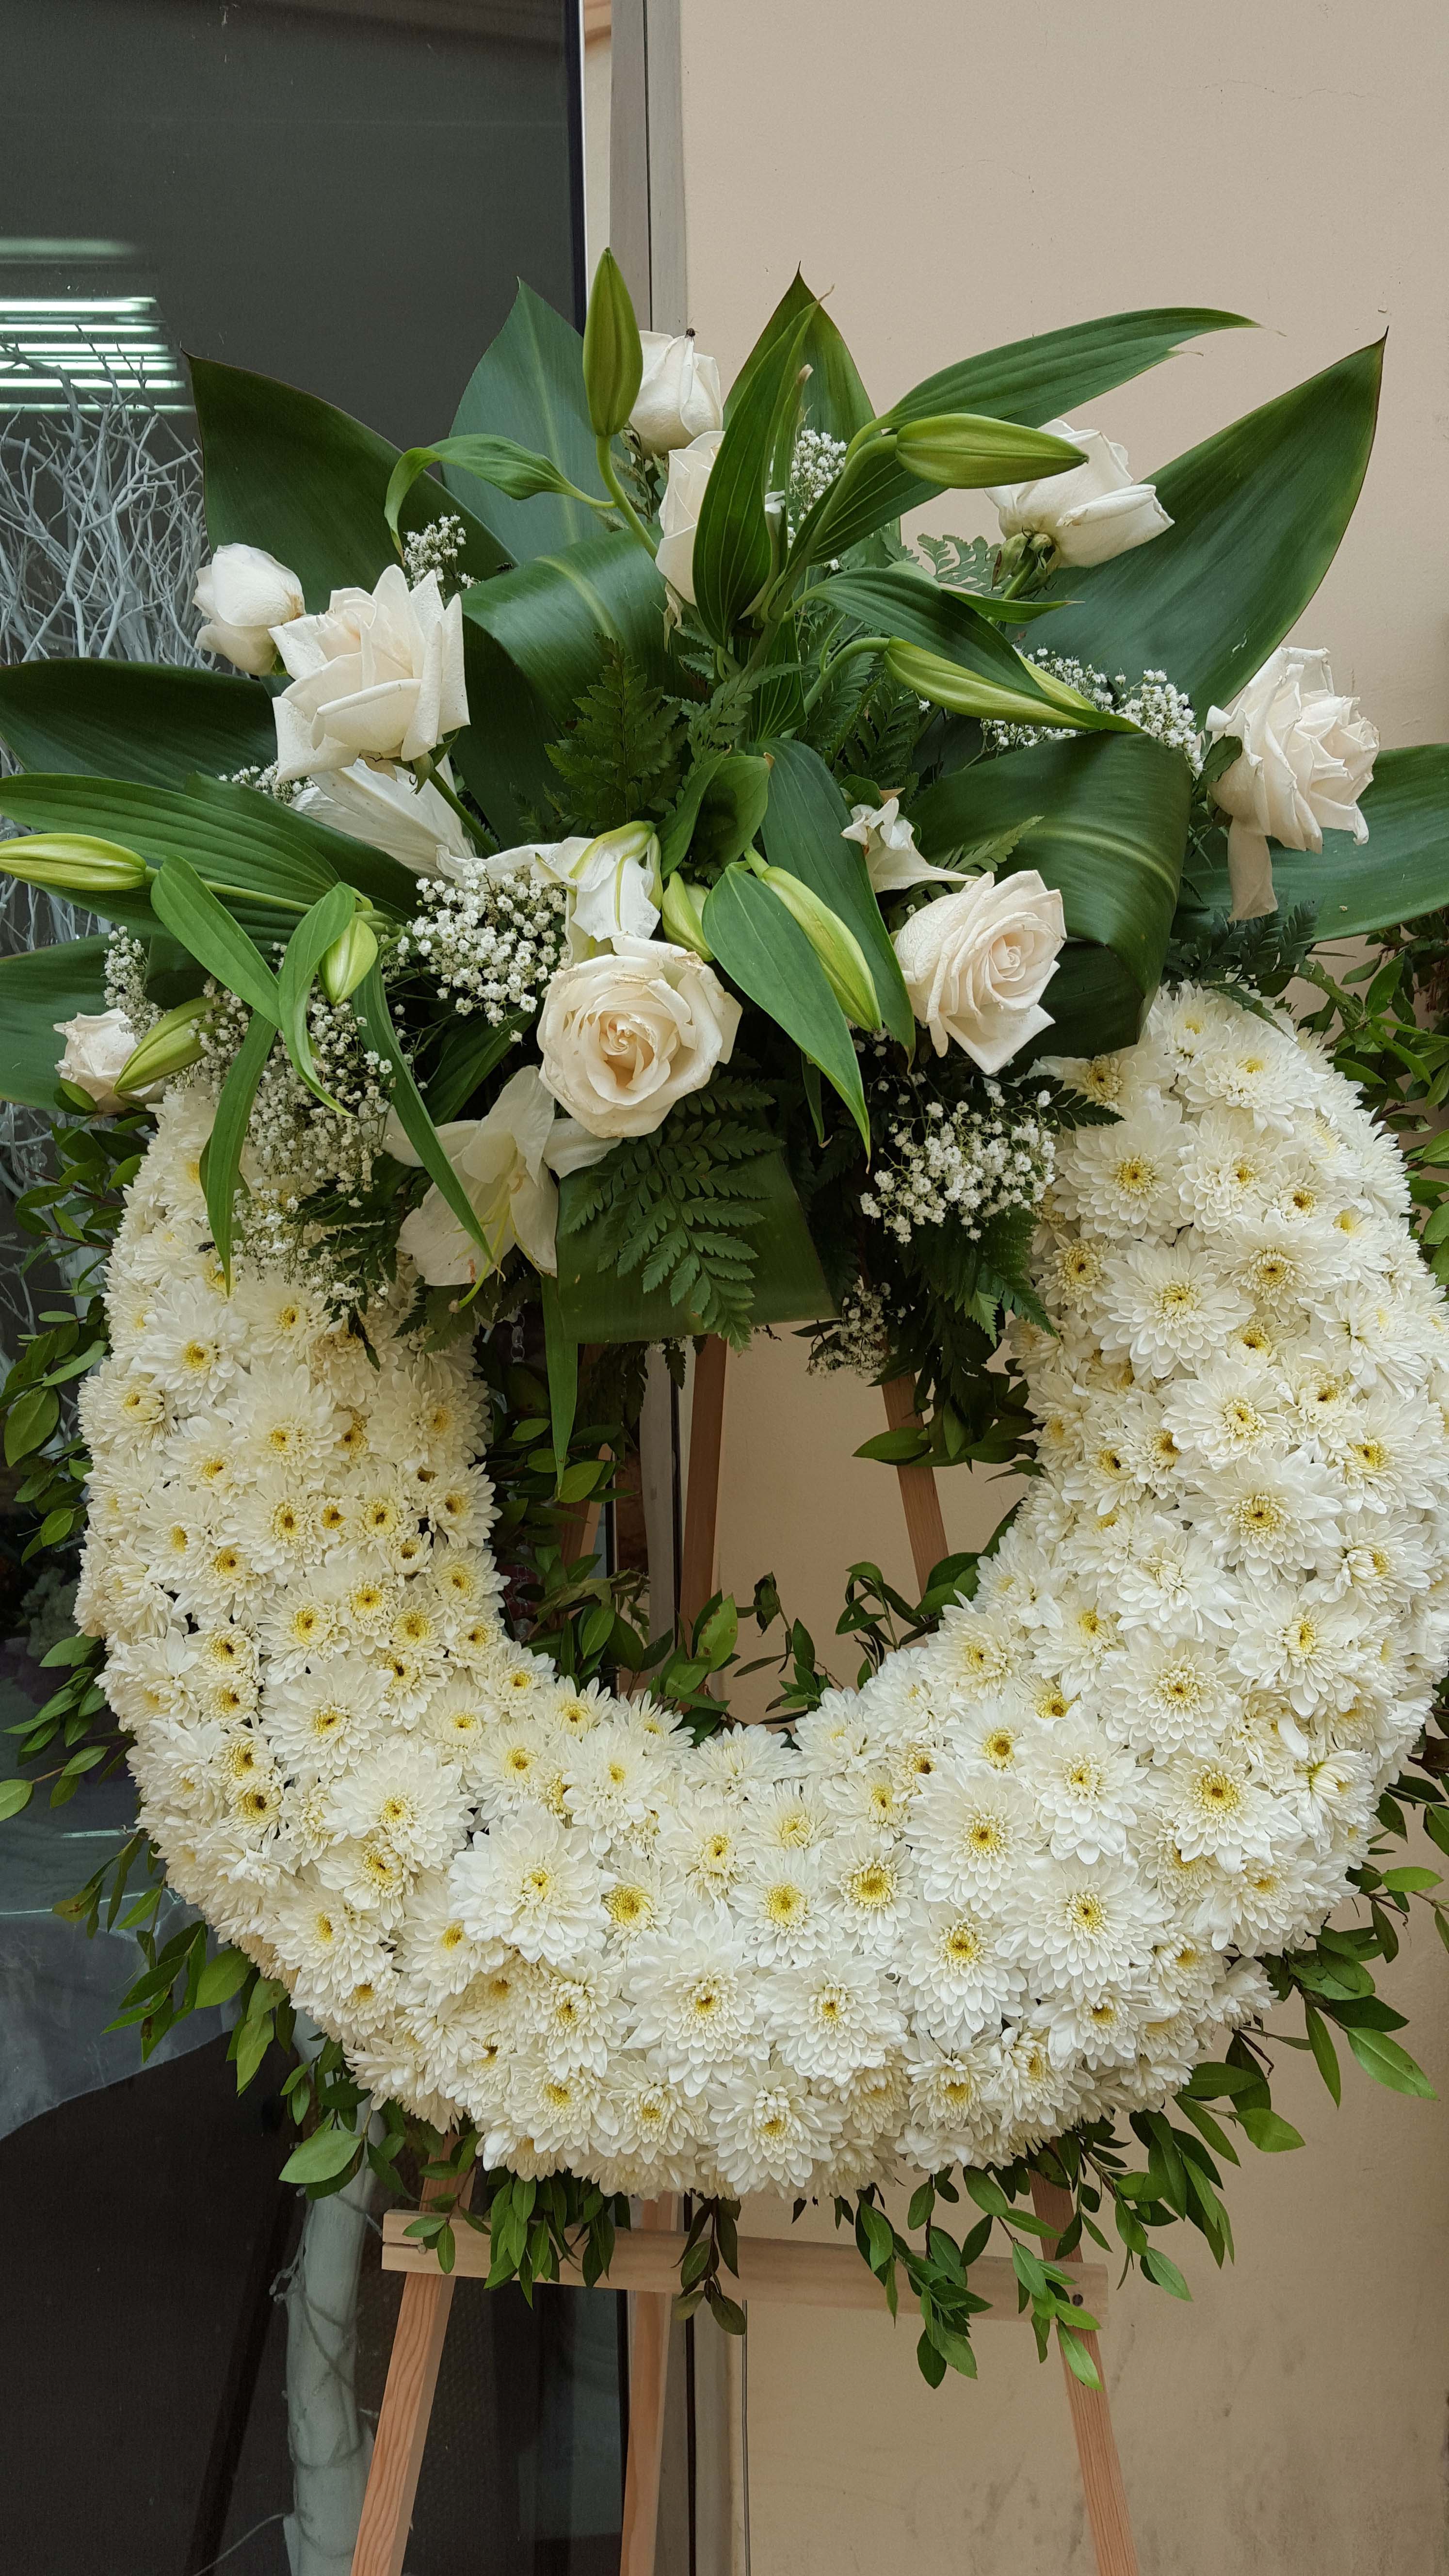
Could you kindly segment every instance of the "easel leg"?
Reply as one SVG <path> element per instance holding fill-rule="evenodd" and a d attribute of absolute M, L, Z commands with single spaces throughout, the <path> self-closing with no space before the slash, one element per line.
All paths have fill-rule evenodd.
<path fill-rule="evenodd" d="M 420 2470 L 455 2284 L 453 2277 L 440 2274 L 405 2277 L 352 2567 L 352 2576 L 401 2576 Z M 425 2185 L 422 2197 L 425 2207 L 447 2189 L 447 2185 Z"/>
<path fill-rule="evenodd" d="M 629 2430 L 621 2539 L 620 2576 L 654 2576 L 670 2338 L 673 2302 L 668 2296 L 634 2293 L 630 2300 Z M 679 2225 L 677 2198 L 668 2196 L 641 2206 L 641 2227 L 670 2231 Z"/>
<path fill-rule="evenodd" d="M 1099 2576 L 1139 2576 L 1126 2496 L 1105 2385 L 1090 2391 L 1062 2361 L 1085 2501 Z M 917 1581 L 923 1590 L 932 1568 L 947 1554 L 947 1542 L 934 1473 L 928 1466 L 908 1466 L 897 1470 Z M 1064 2230 L 1071 2217 L 1071 2195 L 1036 2175 L 1031 2182 L 1036 2213 L 1045 2223 Z M 916 1420 L 913 1380 L 906 1376 L 887 1383 L 883 1390 L 889 1424 L 893 1430 Z M 1096 2333 L 1081 2337 L 1101 2375 L 1101 2362 Z"/>
<path fill-rule="evenodd" d="M 1063 2359 L 1063 2368 L 1098 2576 L 1138 2576 L 1138 2563 L 1130 2525 L 1129 2510 L 1105 2384 L 1095 2390 L 1084 2387 Z M 1071 2196 L 1060 2187 L 1035 2174 L 1031 2180 L 1036 2214 L 1045 2223 L 1064 2230 L 1071 2218 Z M 1097 2333 L 1084 2332 L 1081 2338 L 1101 2377 L 1103 2373 Z"/>
<path fill-rule="evenodd" d="M 632 2295 L 629 2427 L 620 2564 L 621 2576 L 654 2576 L 672 2302 L 667 2296 Z M 690 1424 L 689 1468 L 680 1577 L 679 1615 L 686 1623 L 695 1617 L 714 1591 L 727 1346 L 722 1339 L 710 1337 L 696 1358 Z M 678 2227 L 677 2202 L 673 2196 L 642 2205 L 641 2225 L 666 2230 Z"/>

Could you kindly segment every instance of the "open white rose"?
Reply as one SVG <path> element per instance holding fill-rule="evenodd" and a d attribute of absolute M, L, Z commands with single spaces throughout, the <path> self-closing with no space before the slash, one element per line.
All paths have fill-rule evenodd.
<path fill-rule="evenodd" d="M 101 1114 L 114 1115 L 136 1103 L 118 1095 L 114 1083 L 137 1045 L 136 1035 L 123 1011 L 113 1008 L 99 1015 L 79 1014 L 67 1022 L 52 1025 L 67 1042 L 57 1066 L 57 1075 L 88 1093 Z"/>
<path fill-rule="evenodd" d="M 293 800 L 293 810 L 383 851 L 418 875 L 449 875 L 451 861 L 472 859 L 476 854 L 465 829 L 446 800 L 431 783 L 420 784 L 408 773 L 359 761 L 307 784 Z M 448 765 L 443 761 L 438 770 L 453 784 Z"/>
<path fill-rule="evenodd" d="M 372 593 L 356 588 L 333 590 L 328 610 L 275 628 L 275 640 L 293 683 L 274 702 L 281 781 L 347 768 L 360 757 L 389 761 L 418 759 L 468 720 L 460 598 L 444 604 L 436 572 L 410 590 L 400 565 L 385 569 Z"/>
<path fill-rule="evenodd" d="M 1324 829 L 1348 831 L 1362 844 L 1369 832 L 1357 802 L 1370 782 L 1380 742 L 1374 726 L 1357 713 L 1358 700 L 1335 692 L 1326 651 L 1289 644 L 1280 647 L 1226 709 L 1211 708 L 1206 719 L 1209 739 L 1231 734 L 1242 741 L 1242 755 L 1213 783 L 1212 796 L 1229 817 L 1228 855 L 1234 919 L 1258 918 L 1276 911 L 1268 836 L 1286 848 L 1320 851 Z"/>
<path fill-rule="evenodd" d="M 659 571 L 675 593 L 690 604 L 694 604 L 693 567 L 694 540 L 707 482 L 723 439 L 723 430 L 711 429 L 692 439 L 688 445 L 670 452 L 667 482 L 660 509 L 661 535 L 656 558 Z"/>
<path fill-rule="evenodd" d="M 483 1119 L 448 1122 L 436 1131 L 490 1245 L 490 1265 L 435 1185 L 399 1229 L 399 1243 L 429 1285 L 470 1286 L 485 1269 L 498 1269 L 516 1244 L 539 1271 L 555 1275 L 558 1196 L 554 1173 L 572 1170 L 599 1158 L 609 1148 L 582 1134 L 572 1119 L 560 1119 L 536 1067 L 529 1065 L 513 1076 Z M 415 1167 L 420 1161 L 395 1114 L 390 1113 L 385 1136 L 386 1149 L 399 1161 Z"/>
<path fill-rule="evenodd" d="M 893 794 L 875 809 L 863 803 L 852 806 L 852 823 L 842 831 L 842 837 L 858 843 L 864 851 L 871 885 L 878 897 L 930 880 L 962 882 L 962 870 L 941 868 L 926 861 L 916 847 L 912 824 L 899 815 L 899 798 Z"/>
<path fill-rule="evenodd" d="M 717 1065 L 730 1059 L 741 1015 L 740 1006 L 709 967 L 688 950 L 670 943 L 619 937 L 616 950 L 561 969 L 551 981 L 538 1025 L 543 1080 L 556 1099 L 592 1135 L 609 1139 L 653 1133 L 678 1099 L 705 1086 Z"/>
<path fill-rule="evenodd" d="M 1061 474 L 1013 486 L 993 487 L 987 494 L 997 508 L 1003 539 L 1019 535 L 1044 535 L 1053 540 L 1061 563 L 1085 567 L 1100 564 L 1165 532 L 1173 523 L 1158 502 L 1154 485 L 1133 481 L 1125 449 L 1094 429 L 1080 430 L 1057 418 L 1044 424 L 1044 430 L 1082 449 L 1086 462 Z"/>
<path fill-rule="evenodd" d="M 251 675 L 270 673 L 278 657 L 273 629 L 302 617 L 306 600 L 297 575 L 265 550 L 243 542 L 223 545 L 199 572 L 192 599 L 206 620 L 197 637 L 199 649 L 222 656 Z"/>
<path fill-rule="evenodd" d="M 722 428 L 723 408 L 718 366 L 714 358 L 696 350 L 693 331 L 678 335 L 642 330 L 643 369 L 640 391 L 629 419 L 646 453 L 658 455 L 683 446 L 702 434 Z"/>
<path fill-rule="evenodd" d="M 1062 898 L 1033 870 L 1021 870 L 998 883 L 990 873 L 970 881 L 960 891 L 925 904 L 895 933 L 894 944 L 915 1018 L 927 1027 L 937 1056 L 954 1041 L 985 1072 L 992 1075 L 1053 1020 L 1039 1004 L 1066 935 Z"/>

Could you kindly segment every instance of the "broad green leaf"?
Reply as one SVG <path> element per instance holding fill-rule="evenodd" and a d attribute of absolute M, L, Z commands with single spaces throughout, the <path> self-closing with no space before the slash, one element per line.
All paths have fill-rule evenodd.
<path fill-rule="evenodd" d="M 292 2152 L 281 2170 L 280 2180 L 306 2185 L 326 2181 L 344 2172 L 360 2152 L 363 2142 L 360 2135 L 329 2121 L 321 2126 Z"/>
<path fill-rule="evenodd" d="M 508 438 L 551 459 L 580 490 L 605 498 L 583 389 L 581 334 L 522 281 L 508 319 L 479 362 L 463 394 L 452 426 L 454 435 L 483 433 Z M 575 499 L 550 496 L 527 502 L 512 501 L 450 462 L 443 475 L 446 488 L 466 505 L 517 565 L 598 534 L 597 515 Z"/>
<path fill-rule="evenodd" d="M 574 497 L 569 481 L 549 459 L 509 439 L 490 434 L 474 433 L 442 439 L 433 445 L 412 447 L 401 455 L 391 477 L 385 499 L 385 515 L 390 531 L 397 532 L 401 507 L 416 481 L 431 465 L 441 462 L 463 465 L 474 479 L 490 484 L 512 500 L 525 500 L 544 495 Z"/>
<path fill-rule="evenodd" d="M 781 343 L 792 342 L 803 319 L 806 333 L 796 363 L 810 366 L 811 373 L 804 389 L 801 424 L 846 442 L 874 417 L 874 409 L 839 330 L 797 271 L 735 379 L 724 405 L 726 422 L 732 418 L 755 376 L 778 353 Z"/>
<path fill-rule="evenodd" d="M 774 894 L 749 869 L 737 864 L 727 869 L 710 892 L 703 913 L 704 935 L 717 959 L 743 992 L 772 1018 L 832 1083 L 851 1111 L 869 1151 L 869 1125 L 859 1067 L 849 1026 L 808 937 Z"/>
<path fill-rule="evenodd" d="M 184 858 L 168 858 L 159 876 L 152 877 L 152 900 L 157 916 L 204 969 L 239 999 L 274 1023 L 282 1023 L 274 973 L 258 947 Z"/>
<path fill-rule="evenodd" d="M 884 1025 L 909 1054 L 915 1046 L 915 1023 L 900 967 L 870 882 L 864 853 L 859 844 L 841 837 L 851 818 L 849 806 L 825 764 L 809 747 L 796 741 L 780 741 L 765 746 L 773 761 L 763 835 L 768 862 L 796 876 L 832 907 L 855 936 L 869 967 Z"/>
<path fill-rule="evenodd" d="M 1381 342 L 1364 348 L 1210 438 L 1151 476 L 1174 526 L 1149 544 L 1095 568 L 1072 568 L 1056 577 L 1073 601 L 1051 625 L 1051 646 L 1112 674 L 1160 668 L 1189 695 L 1199 716 L 1227 701 L 1262 665 L 1308 606 L 1331 563 L 1358 498 L 1375 432 L 1383 350 Z"/>
<path fill-rule="evenodd" d="M 557 1490 L 565 1478 L 568 1448 L 577 1408 L 579 1373 L 579 1341 L 569 1328 L 564 1315 L 557 1278 L 540 1273 L 540 1292 L 545 1334 L 546 1367 L 549 1390 L 551 1426 Z"/>
<path fill-rule="evenodd" d="M 906 392 L 884 417 L 892 423 L 961 410 L 1038 427 L 1160 363 L 1185 341 L 1228 327 L 1251 327 L 1243 317 L 1209 309 L 1164 307 L 1111 316 L 1003 346 L 949 366 Z M 873 463 L 854 490 L 863 526 L 875 527 L 922 502 L 922 483 L 888 455 Z"/>
<path fill-rule="evenodd" d="M 515 1039 L 527 1025 L 527 1014 L 513 1013 L 494 1028 L 478 1020 L 452 1021 L 445 1031 L 437 1058 L 426 1081 L 426 1106 L 437 1126 L 456 1120 L 486 1077 L 507 1055 Z"/>
<path fill-rule="evenodd" d="M 258 1085 L 276 1037 L 276 1027 L 268 1015 L 256 1011 L 251 1018 L 241 1046 L 223 1082 L 211 1133 L 201 1156 L 201 1178 L 216 1252 L 229 1285 L 234 1237 L 234 1203 L 249 1120 Z"/>
<path fill-rule="evenodd" d="M 282 1015 L 275 976 L 253 941 L 186 860 L 175 856 L 165 862 L 152 884 L 153 905 L 157 916 L 197 961 L 229 991 L 278 1025 Z"/>
<path fill-rule="evenodd" d="M 353 1008 L 373 1050 L 389 1065 L 392 1080 L 391 1103 L 420 1161 L 462 1227 L 482 1251 L 479 1276 L 487 1276 L 496 1265 L 486 1237 L 461 1181 L 450 1163 L 414 1079 L 392 1023 L 380 970 L 375 964 L 352 998 Z"/>
<path fill-rule="evenodd" d="M 712 756 L 695 770 L 671 818 L 667 836 L 662 838 L 665 875 L 688 856 L 698 863 L 721 867 L 742 856 L 753 843 L 765 817 L 772 789 L 772 772 L 764 757 L 739 752 Z"/>
<path fill-rule="evenodd" d="M 778 434 L 793 407 L 793 390 L 808 319 L 803 313 L 790 331 L 781 333 L 753 370 L 735 402 L 706 485 L 694 541 L 692 565 L 697 612 L 707 631 L 724 644 L 769 579 L 774 555 L 765 499 Z"/>
<path fill-rule="evenodd" d="M 598 676 L 604 640 L 620 644 L 652 678 L 664 676 L 664 587 L 651 559 L 630 535 L 621 531 L 592 537 L 558 555 L 543 556 L 464 593 L 464 626 L 470 723 L 454 747 L 454 759 L 502 841 L 517 842 L 535 828 L 560 782 L 544 752 L 575 717 L 576 701 Z"/>
<path fill-rule="evenodd" d="M 0 668 L 0 734 L 20 765 L 29 770 L 118 775 L 159 786 L 180 786 L 195 771 L 228 776 L 243 768 L 268 765 L 277 755 L 269 693 L 254 679 L 158 665 L 78 658 Z"/>
<path fill-rule="evenodd" d="M 200 1974 L 195 1999 L 197 2008 L 213 2007 L 228 2001 L 236 1994 L 251 1972 L 252 1962 L 241 1952 L 228 1947 L 217 1952 L 207 1961 Z"/>
<path fill-rule="evenodd" d="M 582 1174 L 563 1179 L 558 1237 L 559 1293 L 567 1329 L 577 1342 L 657 1341 L 700 1330 L 696 1317 L 672 1301 L 666 1286 L 644 1291 L 638 1269 L 626 1275 L 619 1271 L 604 1217 L 578 1229 L 570 1226 L 570 1204 L 589 1176 Z M 747 1238 L 756 1255 L 752 1307 L 756 1324 L 815 1320 L 832 1313 L 832 1301 L 798 1200 L 780 1156 L 767 1154 L 750 1165 L 750 1186 L 766 1203 L 766 1216 Z"/>
<path fill-rule="evenodd" d="M 1417 2098 L 1436 2099 L 1435 2088 L 1416 2062 L 1401 2045 L 1383 2032 L 1349 2026 L 1345 2034 L 1352 2053 L 1364 2071 L 1385 2087 Z"/>
<path fill-rule="evenodd" d="M 261 793 L 197 776 L 179 790 L 79 775 L 27 775 L 0 779 L 0 810 L 33 827 L 87 832 L 121 840 L 158 869 L 171 857 L 185 858 L 223 898 L 258 945 L 285 944 L 305 911 L 338 879 L 353 885 L 393 919 L 406 919 L 416 907 L 416 880 L 399 863 L 367 845 L 296 814 Z M 155 925 L 152 908 L 145 894 L 106 898 L 106 916 L 146 929 Z"/>
<path fill-rule="evenodd" d="M 837 609 L 866 631 L 901 641 L 949 661 L 991 683 L 1037 698 L 1045 710 L 1051 703 L 1026 660 L 1007 643 L 995 622 L 980 613 L 976 603 L 964 592 L 943 588 L 910 569 L 862 567 L 829 578 L 807 593 L 811 605 Z M 1044 723 L 1060 721 L 1058 715 L 1043 716 Z"/>
<path fill-rule="evenodd" d="M 356 910 L 356 894 L 350 886 L 335 885 L 308 911 L 291 938 L 277 973 L 281 1030 L 293 1068 L 310 1091 L 325 1106 L 343 1115 L 340 1104 L 328 1093 L 317 1074 L 308 1021 L 308 1007 L 318 968 L 327 952 L 344 933 Z"/>
<path fill-rule="evenodd" d="M 1178 892 L 1192 780 L 1185 760 L 1147 736 L 1133 732 L 1045 744 L 955 771 L 918 799 L 910 812 L 921 848 L 932 860 L 1031 820 L 1011 852 L 1007 870 L 1034 869 L 1062 894 L 1070 942 L 1089 942 L 1094 951 L 1076 964 L 1069 946 L 1042 1001 L 1057 1023 L 1038 1052 L 1097 1051 L 1132 1043 L 1158 982 Z"/>
<path fill-rule="evenodd" d="M 64 1047 L 54 1025 L 80 1014 L 99 1014 L 105 1010 L 106 939 L 96 937 L 0 958 L 0 1098 L 54 1111 L 58 1062 Z"/>
<path fill-rule="evenodd" d="M 1382 753 L 1360 806 L 1370 834 L 1363 845 L 1347 833 L 1326 832 L 1322 853 L 1272 849 L 1274 884 L 1281 910 L 1310 902 L 1316 906 L 1318 939 L 1359 937 L 1449 904 L 1449 744 L 1431 744 Z M 1184 904 L 1211 912 L 1231 909 L 1226 864 L 1216 871 L 1198 871 L 1184 886 Z"/>
<path fill-rule="evenodd" d="M 59 1398 L 52 1387 L 33 1386 L 26 1389 L 12 1401 L 6 1413 L 4 1431 L 4 1454 L 7 1465 L 13 1465 L 44 1446 L 54 1430 L 59 1417 Z"/>
<path fill-rule="evenodd" d="M 1286 2151 L 1301 2147 L 1305 2141 L 1293 2125 L 1269 2108 L 1247 2107 L 1240 2110 L 1237 2115 L 1245 2132 L 1256 2147 L 1265 2152 Z M 1354 2034 L 1350 2034 L 1351 2045 Z"/>
<path fill-rule="evenodd" d="M 202 446 L 207 530 L 212 548 L 237 540 L 263 547 L 296 572 L 312 612 L 325 607 L 335 586 L 371 587 L 396 557 L 384 514 L 384 501 L 398 452 L 389 442 L 333 406 L 286 384 L 248 371 L 194 358 L 189 363 Z M 413 489 L 402 515 L 405 529 L 421 529 L 449 512 L 464 517 L 465 541 L 459 569 L 483 580 L 507 559 L 492 535 L 440 485 L 428 479 Z"/>

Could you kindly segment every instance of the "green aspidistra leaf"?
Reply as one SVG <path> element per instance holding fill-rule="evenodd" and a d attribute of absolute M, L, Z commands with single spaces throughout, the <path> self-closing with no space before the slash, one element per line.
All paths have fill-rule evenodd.
<path fill-rule="evenodd" d="M 1322 852 L 1286 851 L 1272 844 L 1273 880 L 1281 911 L 1309 902 L 1316 907 L 1318 939 L 1357 938 L 1449 905 L 1449 744 L 1432 744 L 1382 753 L 1360 806 L 1370 836 L 1362 845 L 1346 832 L 1325 832 Z M 1218 870 L 1196 872 L 1183 889 L 1183 904 L 1205 911 L 1229 911 L 1231 899 L 1225 862 Z"/>
<path fill-rule="evenodd" d="M 1328 570 L 1358 498 L 1374 437 L 1384 348 L 1378 342 L 1354 353 L 1203 442 L 1150 477 L 1173 524 L 1165 534 L 1103 565 L 1060 572 L 1054 586 L 1072 601 L 1051 624 L 1050 649 L 1076 656 L 1110 675 L 1160 669 L 1188 694 L 1201 718 L 1212 703 L 1224 704 L 1261 667 L 1307 607 Z"/>
<path fill-rule="evenodd" d="M 831 1082 L 850 1110 L 869 1149 L 869 1126 L 859 1065 L 848 1024 L 809 939 L 777 897 L 747 867 L 737 864 L 727 868 L 710 893 L 703 910 L 704 935 L 720 964 L 746 995 L 767 1013 Z"/>

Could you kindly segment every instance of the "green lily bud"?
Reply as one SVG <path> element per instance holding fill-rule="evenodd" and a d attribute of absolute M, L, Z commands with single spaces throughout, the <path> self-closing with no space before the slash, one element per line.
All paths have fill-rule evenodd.
<path fill-rule="evenodd" d="M 138 890 L 146 884 L 152 871 L 138 854 L 112 842 L 86 836 L 53 833 L 23 836 L 0 843 L 0 871 L 58 893 L 83 895 Z"/>
<path fill-rule="evenodd" d="M 360 985 L 377 960 L 378 944 L 367 913 L 358 912 L 334 944 L 324 955 L 319 966 L 319 980 L 328 1002 L 336 1006 L 346 1000 Z"/>
<path fill-rule="evenodd" d="M 821 963 L 833 993 L 847 1017 L 866 1030 L 874 1031 L 881 1026 L 878 1000 L 870 970 L 860 946 L 844 921 L 812 890 L 788 872 L 770 865 L 757 871 L 805 933 Z"/>
<path fill-rule="evenodd" d="M 939 486 L 975 488 L 1041 478 L 1063 472 L 1086 461 L 1078 448 L 1053 434 L 989 417 L 963 413 L 945 414 L 901 424 L 895 432 L 895 454 L 898 462 L 920 478 Z"/>
<path fill-rule="evenodd" d="M 588 304 L 583 341 L 583 373 L 590 418 L 596 437 L 611 438 L 626 426 L 639 393 L 643 368 L 642 342 L 627 285 L 610 249 L 605 249 L 599 262 Z"/>
<path fill-rule="evenodd" d="M 883 658 L 891 676 L 920 697 L 951 712 L 984 720 L 1035 725 L 1056 725 L 1085 730 L 1132 730 L 1130 722 L 1098 709 L 1077 693 L 1054 683 L 1049 690 L 1043 677 L 1034 671 L 1018 691 L 1007 684 L 991 681 L 933 654 L 894 640 Z"/>
<path fill-rule="evenodd" d="M 121 1095 L 138 1095 L 194 1064 L 202 1054 L 200 1026 L 215 1005 L 204 995 L 173 1008 L 159 1019 L 132 1051 L 115 1080 L 115 1090 Z"/>
<path fill-rule="evenodd" d="M 663 890 L 662 923 L 667 936 L 677 945 L 690 949 L 708 964 L 713 962 L 714 954 L 703 934 L 702 918 L 707 889 L 676 873 L 668 881 Z"/>

